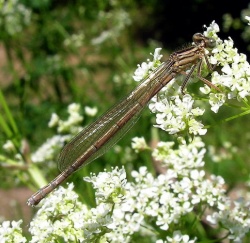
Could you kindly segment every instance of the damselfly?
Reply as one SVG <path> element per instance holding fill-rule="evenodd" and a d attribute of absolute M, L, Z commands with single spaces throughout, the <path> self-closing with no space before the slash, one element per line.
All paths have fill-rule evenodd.
<path fill-rule="evenodd" d="M 184 80 L 181 90 L 183 91 L 188 81 L 197 67 L 197 77 L 208 85 L 218 90 L 217 86 L 212 85 L 209 81 L 201 76 L 201 70 L 202 64 L 205 60 L 211 70 L 211 66 L 205 53 L 205 49 L 211 49 L 216 46 L 216 42 L 213 38 L 209 38 L 197 32 L 193 37 L 193 43 L 191 46 L 175 52 L 171 54 L 168 60 L 164 62 L 144 79 L 140 83 L 132 92 L 104 114 L 93 123 L 88 126 L 72 139 L 62 150 L 59 156 L 58 162 L 58 166 L 61 172 L 57 177 L 46 186 L 42 188 L 28 199 L 28 204 L 33 206 L 38 204 L 42 199 L 52 191 L 60 184 L 67 179 L 70 175 L 81 167 L 86 165 L 96 159 L 103 154 L 121 139 L 124 135 L 135 123 L 138 119 L 142 110 L 153 97 L 178 74 L 183 73 L 188 69 L 191 68 Z"/>

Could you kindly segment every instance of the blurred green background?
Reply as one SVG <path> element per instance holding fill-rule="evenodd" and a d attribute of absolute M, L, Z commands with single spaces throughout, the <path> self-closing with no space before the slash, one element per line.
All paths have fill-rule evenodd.
<path fill-rule="evenodd" d="M 156 47 L 163 47 L 164 61 L 174 49 L 190 41 L 194 33 L 203 31 L 202 26 L 215 20 L 221 27 L 220 38 L 231 36 L 238 50 L 247 54 L 249 50 L 250 31 L 243 17 L 250 14 L 247 1 L 221 1 L 209 0 L 170 1 L 150 0 L 133 1 L 100 0 L 66 1 L 11 0 L 1 2 L 0 7 L 0 88 L 2 95 L 0 102 L 0 154 L 6 154 L 2 148 L 6 140 L 12 140 L 17 148 L 21 148 L 21 142 L 25 137 L 27 144 L 26 155 L 34 151 L 56 132 L 48 127 L 48 123 L 53 112 L 57 113 L 60 117 L 66 117 L 67 105 L 74 102 L 82 105 L 84 119 L 82 127 L 96 119 L 84 116 L 84 106 L 98 107 L 98 116 L 118 101 L 137 85 L 132 79 L 133 73 L 139 63 L 147 59 Z M 217 123 L 228 117 L 238 114 L 240 110 L 223 108 L 218 114 L 207 111 L 204 124 L 212 125 L 204 139 L 207 145 L 211 146 L 209 151 L 222 157 L 223 163 L 212 163 L 213 157 L 208 157 L 206 162 L 209 172 L 222 175 L 231 189 L 249 179 L 249 150 L 250 132 L 249 117 L 242 117 L 226 123 Z M 73 181 L 81 198 L 94 206 L 93 192 L 81 178 L 92 172 L 99 172 L 106 168 L 125 165 L 128 172 L 145 164 L 155 173 L 149 152 L 137 154 L 131 151 L 131 137 L 144 136 L 149 144 L 153 144 L 160 139 L 166 141 L 173 139 L 151 128 L 155 118 L 146 108 L 140 120 L 117 146 L 96 161 L 73 175 L 69 181 Z M 27 168 L 0 166 L 1 196 L 3 210 L 0 214 L 4 214 L 5 219 L 14 219 L 25 218 L 30 213 L 25 203 L 32 192 L 23 188 L 29 186 L 29 178 L 25 174 Z M 54 178 L 59 173 L 55 165 L 52 170 L 42 163 L 39 167 L 48 181 Z M 12 206 L 16 209 L 8 213 L 5 207 L 17 195 L 22 199 Z M 15 187 L 19 190 L 9 194 Z M 27 179 L 20 180 L 20 172 L 22 177 Z M 0 161 L 2 166 L 5 161 Z"/>

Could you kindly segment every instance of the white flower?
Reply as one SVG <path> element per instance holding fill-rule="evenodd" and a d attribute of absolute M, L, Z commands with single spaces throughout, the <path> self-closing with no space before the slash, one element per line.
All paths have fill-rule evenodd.
<path fill-rule="evenodd" d="M 219 86 L 223 93 L 210 93 L 209 99 L 209 103 L 210 103 L 214 112 L 218 112 L 218 109 L 226 102 L 226 97 L 229 99 L 237 98 L 240 101 L 246 97 L 250 96 L 250 84 L 249 79 L 250 75 L 249 70 L 250 70 L 250 66 L 246 59 L 246 56 L 243 54 L 239 54 L 237 49 L 234 46 L 233 40 L 230 37 L 228 40 L 222 41 L 215 33 L 217 32 L 216 28 L 210 26 L 205 33 L 207 36 L 212 37 L 216 39 L 217 45 L 212 51 L 212 55 L 211 59 L 214 64 L 216 63 L 221 69 L 221 73 L 213 72 L 211 82 L 216 85 Z M 204 90 L 201 91 L 205 93 Z"/>
<path fill-rule="evenodd" d="M 30 9 L 29 9 L 24 5 L 19 2 L 21 1 L 15 0 L 10 0 L 6 2 L 2 1 L 1 3 L 0 14 L 1 18 L 0 25 L 2 29 L 4 29 L 5 32 L 11 36 L 20 33 L 23 29 L 26 26 L 30 23 L 31 19 L 31 15 L 32 13 Z"/>
<path fill-rule="evenodd" d="M 203 158 L 206 150 L 204 149 L 204 145 L 199 137 L 195 137 L 190 143 L 191 144 L 181 144 L 178 146 L 180 147 L 175 150 L 173 149 L 174 143 L 169 142 L 165 143 L 162 142 L 158 144 L 157 148 L 154 150 L 152 155 L 157 161 L 161 161 L 170 169 L 183 176 L 185 175 L 185 176 L 189 175 L 189 171 L 190 169 L 194 169 L 202 167 L 204 164 Z"/>
<path fill-rule="evenodd" d="M 56 113 L 52 113 L 51 118 L 48 124 L 49 127 L 54 127 L 58 125 L 59 121 L 59 117 Z"/>
<path fill-rule="evenodd" d="M 249 16 L 245 16 L 245 18 L 248 22 L 248 25 L 250 25 L 250 17 Z"/>
<path fill-rule="evenodd" d="M 194 119 L 201 115 L 205 112 L 199 108 L 193 108 L 194 101 L 191 96 L 187 94 L 183 96 L 182 101 L 179 96 L 171 97 L 169 100 L 167 99 L 156 101 L 152 101 L 150 107 L 151 111 L 156 113 L 156 123 L 155 127 L 158 127 L 166 131 L 170 134 L 174 134 L 188 130 L 190 134 L 198 135 L 196 134 L 203 135 L 206 133 L 206 129 L 203 128 L 203 124 Z"/>
<path fill-rule="evenodd" d="M 11 221 L 5 221 L 0 224 L 0 242 L 7 243 L 7 242 L 20 243 L 24 243 L 28 241 L 22 235 L 22 230 L 20 226 L 22 222 L 22 220 L 18 220 L 20 221 L 15 221 L 9 222 Z"/>
<path fill-rule="evenodd" d="M 81 111 L 80 110 L 80 105 L 76 103 L 73 103 L 68 106 L 68 110 L 69 114 L 73 114 L 73 113 Z"/>
<path fill-rule="evenodd" d="M 96 115 L 98 110 L 97 107 L 92 107 L 86 106 L 85 108 L 85 112 L 87 115 L 92 117 Z"/>
<path fill-rule="evenodd" d="M 113 22 L 112 26 L 113 27 L 106 30 L 105 30 L 98 36 L 92 39 L 91 42 L 94 45 L 99 45 L 107 41 L 109 41 L 117 38 L 120 34 L 127 26 L 131 24 L 131 19 L 128 12 L 121 8 L 116 7 L 106 12 L 102 11 L 99 11 L 98 14 L 99 23 L 110 21 L 111 18 Z M 112 0 L 111 3 L 112 5 Z"/>
<path fill-rule="evenodd" d="M 163 56 L 164 55 L 160 54 L 161 50 L 163 49 L 161 48 L 156 48 L 153 55 L 154 59 L 152 60 L 156 61 L 160 61 Z"/>
<path fill-rule="evenodd" d="M 124 195 L 124 187 L 126 183 L 126 174 L 124 168 L 120 169 L 119 171 L 117 167 L 112 170 L 112 172 L 102 172 L 97 175 L 93 174 L 89 177 L 85 177 L 84 180 L 89 182 L 93 184 L 93 186 L 96 190 L 96 200 L 99 202 L 108 201 L 112 202 L 117 203 L 121 201 Z"/>
<path fill-rule="evenodd" d="M 154 53 L 153 56 L 153 61 L 151 61 L 147 60 L 147 64 L 146 62 L 143 62 L 140 66 L 138 63 L 138 68 L 135 70 L 133 78 L 136 81 L 140 81 L 149 75 L 154 69 L 160 65 L 160 60 L 162 57 L 161 53 L 160 55 L 161 48 L 156 48 Z"/>
<path fill-rule="evenodd" d="M 79 33 L 73 34 L 64 40 L 63 44 L 67 47 L 67 46 L 71 46 L 75 48 L 78 48 L 82 46 L 84 42 L 84 38 L 85 38 L 84 34 L 81 30 Z"/>
<path fill-rule="evenodd" d="M 79 114 L 80 110 L 80 105 L 75 103 L 73 103 L 68 106 L 68 109 L 69 117 L 66 121 L 60 120 L 59 120 L 57 129 L 59 133 L 65 132 L 69 132 L 73 134 L 75 134 L 79 132 L 83 128 L 79 127 L 79 123 L 81 123 L 83 119 L 83 117 Z"/>
<path fill-rule="evenodd" d="M 147 149 L 148 147 L 147 145 L 144 137 L 138 138 L 140 137 L 134 137 L 132 140 L 132 147 L 135 151 L 137 153 L 141 150 Z"/>
<path fill-rule="evenodd" d="M 60 135 L 56 135 L 51 138 L 47 139 L 47 141 L 39 147 L 36 151 L 32 153 L 31 158 L 33 162 L 38 163 L 48 161 L 54 161 L 59 150 L 64 146 L 65 142 L 69 140 L 70 136 L 66 135 L 62 136 Z"/>
<path fill-rule="evenodd" d="M 11 140 L 7 140 L 3 146 L 3 149 L 9 152 L 15 152 L 16 150 L 14 145 L 12 141 Z"/>
<path fill-rule="evenodd" d="M 214 38 L 218 35 L 215 34 L 220 31 L 218 24 L 214 23 L 216 22 L 214 21 L 209 25 L 211 26 L 206 27 L 208 26 L 204 26 L 206 29 L 206 31 L 204 31 L 204 35 L 207 36 Z"/>
<path fill-rule="evenodd" d="M 174 142 L 160 142 L 157 144 L 157 148 L 153 151 L 152 155 L 155 159 L 155 160 L 159 161 L 163 161 L 167 156 L 168 154 L 172 152 L 172 149 L 174 145 Z"/>
<path fill-rule="evenodd" d="M 211 106 L 211 110 L 216 113 L 217 113 L 220 107 L 225 103 L 226 99 L 225 95 L 221 93 L 222 94 L 218 93 L 217 94 L 213 93 L 210 93 L 209 96 L 209 102 Z"/>
<path fill-rule="evenodd" d="M 192 243 L 196 242 L 196 238 L 193 240 L 189 240 L 189 236 L 187 235 L 181 235 L 183 234 L 179 231 L 174 231 L 173 236 L 174 237 L 169 237 L 168 235 L 165 242 L 168 243 Z"/>
<path fill-rule="evenodd" d="M 30 224 L 30 228 L 29 230 L 32 235 L 31 243 L 50 242 L 54 242 L 58 239 L 63 238 L 67 242 L 73 242 L 77 238 L 81 242 L 95 242 L 107 231 L 107 227 L 112 223 L 111 212 L 112 214 L 113 204 L 106 202 L 98 204 L 96 207 L 89 210 L 86 205 L 84 205 L 78 201 L 78 195 L 73 192 L 73 184 L 71 183 L 67 189 L 60 187 L 41 202 L 42 207 L 37 212 L 36 216 Z"/>
<path fill-rule="evenodd" d="M 249 209 L 249 202 L 243 202 L 245 201 L 240 202 L 235 201 L 234 203 L 234 207 L 233 208 L 229 201 L 228 199 L 225 203 L 224 201 L 224 207 L 221 208 L 221 210 L 212 214 L 207 216 L 207 220 L 212 224 L 216 224 L 220 223 L 225 229 L 228 229 L 229 235 L 228 239 L 229 238 L 235 242 L 241 242 L 241 241 L 245 235 L 249 232 L 250 228 Z"/>

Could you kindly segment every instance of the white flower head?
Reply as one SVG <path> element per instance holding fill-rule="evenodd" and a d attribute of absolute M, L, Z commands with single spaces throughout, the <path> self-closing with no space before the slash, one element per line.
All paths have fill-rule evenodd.
<path fill-rule="evenodd" d="M 97 114 L 98 110 L 97 107 L 92 107 L 86 106 L 85 109 L 85 113 L 89 116 L 93 117 Z"/>
<path fill-rule="evenodd" d="M 245 18 L 248 22 L 248 25 L 250 25 L 250 17 L 249 16 L 245 16 Z"/>
<path fill-rule="evenodd" d="M 153 61 L 147 60 L 147 62 L 143 62 L 140 66 L 138 63 L 138 68 L 135 70 L 133 78 L 136 81 L 140 81 L 146 77 L 156 68 L 161 64 L 160 59 L 162 58 L 162 54 L 161 56 L 160 52 L 162 48 L 156 48 L 154 54 L 150 54 L 153 56 Z"/>
<path fill-rule="evenodd" d="M 99 10 L 97 18 L 99 19 L 99 23 L 105 23 L 111 19 L 113 20 L 113 24 L 109 26 L 111 26 L 111 28 L 106 29 L 101 32 L 99 36 L 94 37 L 91 41 L 91 44 L 96 45 L 100 45 L 108 41 L 112 41 L 117 39 L 125 28 L 132 23 L 131 18 L 128 12 L 124 9 L 115 7 L 116 8 L 111 8 L 110 10 L 105 12 L 106 11 Z M 111 4 L 116 1 L 110 1 Z"/>
<path fill-rule="evenodd" d="M 204 26 L 206 29 L 206 31 L 204 31 L 204 35 L 209 37 L 216 38 L 217 36 L 217 34 L 216 33 L 220 31 L 219 26 L 217 23 L 216 24 L 214 20 L 208 27 L 205 25 Z"/>
<path fill-rule="evenodd" d="M 82 128 L 78 125 L 83 121 L 83 117 L 80 113 L 80 105 L 75 103 L 73 103 L 68 106 L 68 110 L 69 116 L 67 120 L 66 121 L 60 120 L 59 120 L 57 129 L 59 133 L 68 132 L 75 134 L 79 132 Z"/>
<path fill-rule="evenodd" d="M 182 175 L 186 175 L 190 173 L 185 169 L 191 170 L 189 169 L 196 169 L 201 167 L 205 164 L 203 158 L 206 151 L 204 147 L 205 146 L 200 137 L 196 136 L 189 144 L 181 143 L 180 142 L 179 148 L 174 150 L 173 148 L 174 144 L 173 142 L 160 142 L 157 146 L 152 155 L 156 160 L 161 161 L 170 169 L 173 169 L 177 174 L 181 173 Z"/>
<path fill-rule="evenodd" d="M 138 138 L 140 137 L 134 137 L 132 140 L 132 147 L 135 151 L 137 153 L 142 150 L 144 150 L 148 148 L 148 146 L 147 145 L 144 137 Z"/>
<path fill-rule="evenodd" d="M 71 46 L 69 47 L 79 48 L 83 45 L 85 36 L 83 32 L 84 31 L 81 31 L 78 33 L 73 34 L 65 39 L 63 43 L 66 47 Z"/>
<path fill-rule="evenodd" d="M 73 185 L 71 182 L 67 189 L 60 187 L 41 202 L 42 207 L 38 211 L 34 219 L 31 221 L 29 230 L 32 235 L 30 243 L 51 242 L 55 242 L 62 237 L 65 242 L 74 242 L 76 238 L 81 242 L 94 242 L 107 232 L 107 229 L 112 222 L 112 218 L 111 218 L 113 206 L 110 202 L 99 203 L 95 208 L 88 209 L 87 206 L 78 201 L 78 195 L 73 190 Z"/>
<path fill-rule="evenodd" d="M 242 242 L 242 240 L 247 233 L 249 233 L 250 228 L 249 211 L 249 202 L 245 202 L 244 200 L 234 202 L 234 205 L 228 200 L 222 203 L 219 211 L 207 216 L 207 218 L 208 222 L 214 225 L 220 224 L 221 225 L 226 229 L 228 229 L 228 233 L 229 233 L 228 239 L 230 239 L 234 241 L 235 242 Z"/>
<path fill-rule="evenodd" d="M 0 224 L 0 242 L 14 242 L 23 243 L 27 242 L 26 238 L 22 236 L 22 230 L 20 226 L 22 222 L 22 220 L 18 220 L 20 221 L 5 221 Z"/>
<path fill-rule="evenodd" d="M 58 125 L 60 119 L 58 115 L 56 113 L 52 113 L 51 118 L 48 124 L 49 127 L 54 127 Z"/>
<path fill-rule="evenodd" d="M 11 140 L 7 140 L 3 146 L 3 149 L 8 152 L 15 152 L 16 150 L 14 145 L 12 141 Z"/>
<path fill-rule="evenodd" d="M 212 93 L 210 93 L 209 96 L 209 102 L 211 106 L 211 110 L 215 112 L 216 113 L 217 113 L 220 107 L 225 103 L 226 99 L 225 95 L 221 93 L 216 93 L 218 94 Z"/>
<path fill-rule="evenodd" d="M 32 153 L 31 158 L 33 162 L 38 163 L 43 162 L 54 161 L 58 153 L 67 141 L 69 140 L 70 136 L 68 135 L 63 135 L 65 136 L 60 135 L 56 135 L 46 140 L 46 142 L 41 145 L 36 151 Z"/>
<path fill-rule="evenodd" d="M 6 2 L 5 1 L 1 1 L 0 15 L 1 15 L 1 23 L 0 21 L 1 28 L 5 30 L 6 34 L 13 36 L 21 32 L 24 28 L 26 26 L 30 24 L 32 15 L 32 11 L 19 1 L 17 0 L 10 0 Z"/>
<path fill-rule="evenodd" d="M 158 127 L 166 131 L 170 134 L 173 134 L 182 132 L 187 131 L 191 134 L 197 135 L 195 134 L 203 135 L 206 133 L 206 129 L 203 128 L 203 124 L 196 120 L 196 116 L 197 118 L 205 112 L 199 108 L 193 108 L 194 101 L 191 96 L 187 94 L 188 95 L 184 95 L 182 99 L 178 96 L 174 96 L 169 99 L 160 100 L 158 101 L 153 99 L 150 105 L 150 108 L 152 112 L 156 113 L 156 123 L 155 127 Z"/>
<path fill-rule="evenodd" d="M 123 168 L 119 170 L 116 166 L 111 172 L 102 172 L 97 175 L 93 174 L 89 177 L 85 177 L 84 180 L 93 184 L 93 186 L 96 190 L 96 199 L 98 202 L 109 201 L 115 203 L 120 202 L 124 196 L 125 190 L 124 192 L 124 187 L 126 184 L 126 176 L 125 169 Z"/>
<path fill-rule="evenodd" d="M 239 51 L 234 46 L 233 40 L 230 38 L 227 40 L 222 41 L 215 33 L 219 31 L 214 22 L 207 28 L 207 29 L 204 33 L 206 36 L 214 38 L 216 40 L 217 46 L 212 50 L 212 54 L 210 60 L 212 63 L 217 65 L 221 70 L 220 74 L 216 71 L 212 73 L 212 77 L 211 82 L 217 86 L 221 89 L 222 93 L 218 93 L 218 91 L 209 96 L 209 103 L 211 104 L 213 112 L 218 112 L 218 109 L 225 103 L 226 99 L 231 99 L 236 98 L 240 101 L 246 97 L 250 96 L 250 84 L 249 80 L 250 72 L 250 66 L 246 59 L 246 55 L 237 52 Z M 206 93 L 205 89 L 200 90 L 204 93 Z"/>
<path fill-rule="evenodd" d="M 196 238 L 192 239 L 194 240 L 189 240 L 189 236 L 188 235 L 184 235 L 180 232 L 182 231 L 174 231 L 173 233 L 173 237 L 167 236 L 166 239 L 167 240 L 166 243 L 192 243 L 196 242 Z"/>

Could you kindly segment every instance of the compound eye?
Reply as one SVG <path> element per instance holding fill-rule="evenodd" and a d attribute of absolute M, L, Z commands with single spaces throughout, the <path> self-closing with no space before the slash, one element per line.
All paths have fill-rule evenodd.
<path fill-rule="evenodd" d="M 216 40 L 212 38 L 208 38 L 208 41 L 207 39 L 206 44 L 208 48 L 212 48 L 216 47 Z"/>
<path fill-rule="evenodd" d="M 215 39 L 207 37 L 206 37 L 202 34 L 201 33 L 197 33 L 193 35 L 193 39 L 194 43 L 198 44 L 203 43 L 204 43 L 206 48 L 214 48 L 216 45 L 216 43 Z"/>

